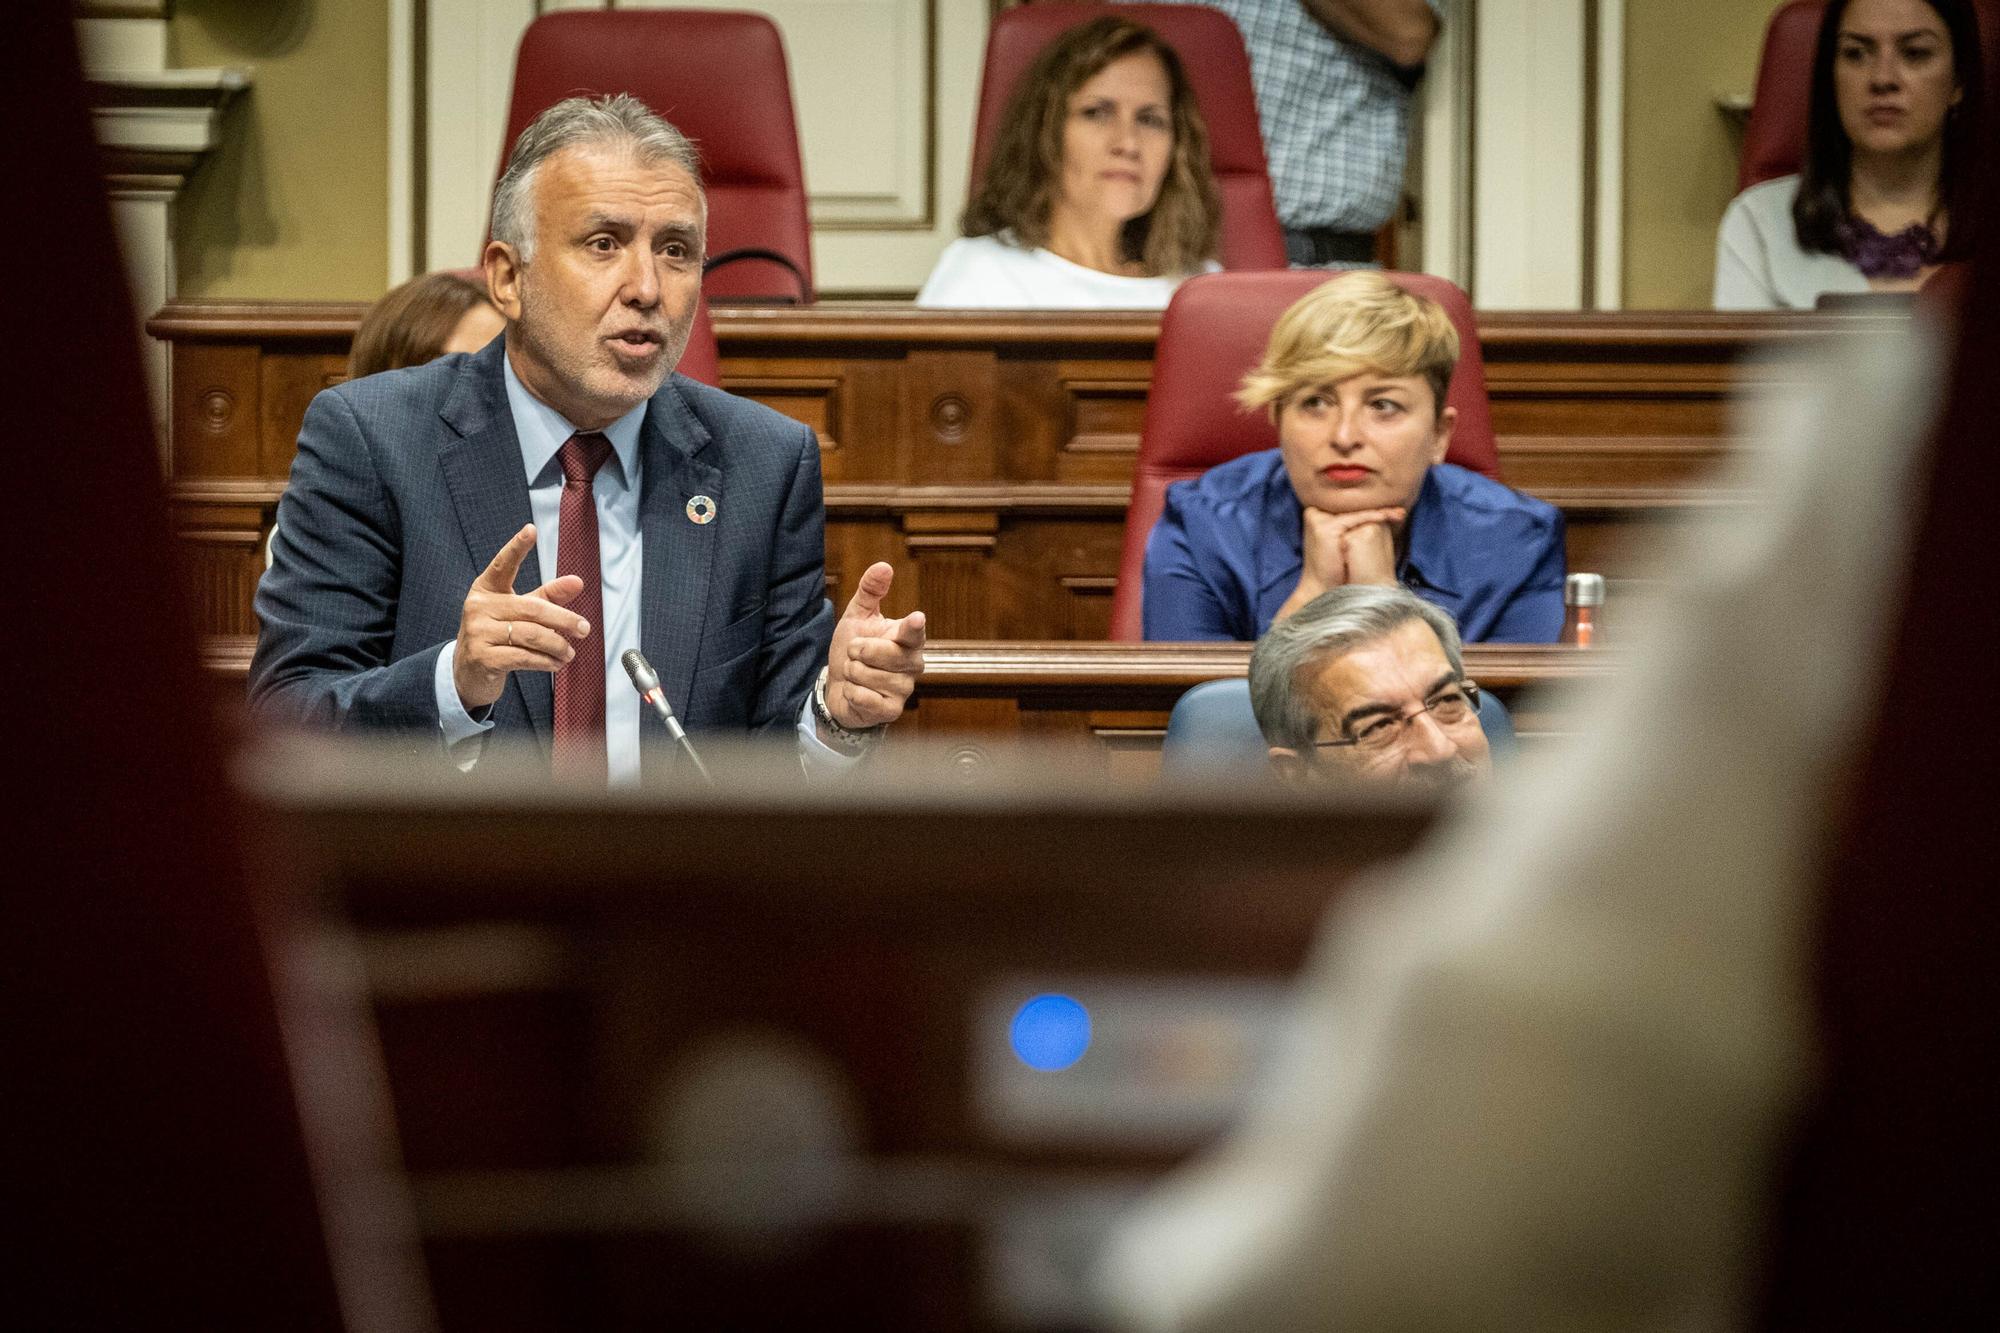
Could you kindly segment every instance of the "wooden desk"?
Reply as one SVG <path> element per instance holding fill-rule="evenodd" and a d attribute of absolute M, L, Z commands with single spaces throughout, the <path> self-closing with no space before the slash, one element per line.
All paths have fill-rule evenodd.
<path fill-rule="evenodd" d="M 842 600 L 868 562 L 888 558 L 900 570 L 894 609 L 923 605 L 939 635 L 1083 641 L 1104 638 L 1158 321 L 1148 312 L 1011 315 L 931 311 L 896 305 L 829 305 L 809 308 L 721 307 L 714 312 L 725 386 L 812 425 L 820 436 L 827 491 L 829 582 Z M 1728 393 L 1746 374 L 1769 379 L 1783 369 L 1737 365 L 1748 350 L 1804 346 L 1836 330 L 1885 322 L 1872 316 L 1493 313 L 1480 318 L 1502 468 L 1510 483 L 1560 506 L 1568 522 L 1571 566 L 1622 579 L 1641 574 L 1627 540 L 1646 525 L 1744 498 L 1720 491 L 1710 475 L 1723 454 Z M 347 347 L 363 305 L 188 302 L 169 305 L 148 326 L 172 346 L 172 490 L 176 522 L 194 569 L 203 629 L 222 634 L 253 632 L 250 599 L 304 409 L 314 393 L 343 378 Z"/>
<path fill-rule="evenodd" d="M 325 746 L 249 758 L 250 829 L 292 880 L 290 902 L 322 929 L 320 974 L 362 982 L 373 1002 L 402 1149 L 443 1329 L 847 1326 L 889 1330 L 1089 1326 L 1079 1315 L 1026 1318 L 1002 1253 L 1046 1255 L 1053 1272 L 1080 1273 L 1103 1203 L 1122 1200 L 1219 1129 L 1270 1045 L 1291 975 L 1351 876 L 1409 851 L 1430 823 L 1427 811 L 1276 800 L 1162 800 L 1056 772 L 1007 791 L 702 792 L 594 804 L 552 790 L 546 774 L 450 790 Z M 1089 1006 L 1091 1045 L 1071 1070 L 1029 1070 L 1009 1050 L 1009 1020 L 1030 997 L 1054 990 Z M 876 851 L 869 874 L 827 851 L 836 845 Z"/>
<path fill-rule="evenodd" d="M 1102 642 L 941 641 L 927 646 L 925 675 L 908 719 L 899 724 L 894 736 L 951 746 L 961 767 L 979 768 L 1012 743 L 1072 742 L 1064 763 L 1138 779 L 1158 772 L 1160 747 L 1173 703 L 1189 688 L 1205 681 L 1246 675 L 1250 646 L 1246 644 L 1130 644 Z M 1564 693 L 1540 687 L 1610 675 L 1622 661 L 1616 649 L 1584 651 L 1556 646 L 1469 645 L 1464 653 L 1469 674 L 1508 705 L 1523 743 L 1536 744 L 1570 731 Z M 217 636 L 205 642 L 204 665 L 226 706 L 238 714 L 254 639 L 247 636 Z"/>

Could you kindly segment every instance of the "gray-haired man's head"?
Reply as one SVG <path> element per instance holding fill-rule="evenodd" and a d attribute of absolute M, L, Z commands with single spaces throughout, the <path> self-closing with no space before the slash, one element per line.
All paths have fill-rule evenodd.
<path fill-rule="evenodd" d="M 532 259 L 537 239 L 534 200 L 534 181 L 539 168 L 549 158 L 568 148 L 624 148 L 646 165 L 673 164 L 700 184 L 699 154 L 691 140 L 636 98 L 624 93 L 598 98 L 573 97 L 554 104 L 535 118 L 518 136 L 494 193 L 490 235 L 514 247 L 524 263 Z"/>
<path fill-rule="evenodd" d="M 699 307 L 707 211 L 693 148 L 685 137 L 635 99 L 620 95 L 594 99 L 572 98 L 550 107 L 521 134 L 496 193 L 492 235 L 483 258 L 489 293 L 508 323 L 505 355 L 524 387 L 578 430 L 601 430 L 657 394 L 684 351 Z"/>
<path fill-rule="evenodd" d="M 1270 629 L 1254 650 L 1250 666 L 1251 705 L 1275 763 L 1286 776 L 1341 772 L 1371 781 L 1430 787 L 1453 786 L 1490 770 L 1490 753 L 1477 717 L 1476 694 L 1464 677 L 1460 636 L 1449 615 L 1400 587 L 1349 585 L 1328 591 Z"/>

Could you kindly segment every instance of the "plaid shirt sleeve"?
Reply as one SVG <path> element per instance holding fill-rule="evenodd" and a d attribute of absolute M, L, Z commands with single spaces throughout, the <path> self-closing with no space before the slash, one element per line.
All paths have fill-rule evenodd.
<path fill-rule="evenodd" d="M 1393 65 L 1378 53 L 1331 35 L 1298 0 L 1200 0 L 1228 13 L 1242 32 L 1250 58 L 1261 126 L 1279 218 L 1286 228 L 1371 232 L 1390 219 L 1400 198 L 1407 151 L 1411 91 Z M 1442 19 L 1445 0 L 1426 0 Z"/>

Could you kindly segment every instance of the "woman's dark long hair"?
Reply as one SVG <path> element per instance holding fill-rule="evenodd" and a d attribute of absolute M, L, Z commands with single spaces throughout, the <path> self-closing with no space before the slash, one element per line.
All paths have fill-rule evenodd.
<path fill-rule="evenodd" d="M 1851 0 L 1829 0 L 1819 31 L 1812 66 L 1806 153 L 1793 212 L 1796 237 L 1805 252 L 1843 253 L 1840 227 L 1849 215 L 1852 149 L 1839 113 L 1834 74 L 1841 23 Z M 1942 19 L 1950 39 L 1954 76 L 1960 90 L 1960 101 L 1946 112 L 1937 199 L 1948 226 L 1939 260 L 1958 260 L 1968 254 L 1978 217 L 1969 194 L 1982 111 L 1983 51 L 1973 0 L 1924 0 Z"/>

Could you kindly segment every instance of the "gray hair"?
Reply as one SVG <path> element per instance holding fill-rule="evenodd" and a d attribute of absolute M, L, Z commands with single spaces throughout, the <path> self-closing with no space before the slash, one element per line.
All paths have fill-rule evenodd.
<path fill-rule="evenodd" d="M 1249 684 L 1253 711 L 1267 744 L 1303 752 L 1311 748 L 1317 736 L 1318 714 L 1301 680 L 1305 672 L 1328 657 L 1338 657 L 1375 641 L 1414 619 L 1428 625 L 1434 631 L 1456 676 L 1464 678 L 1460 633 L 1450 615 L 1399 586 L 1346 585 L 1327 591 L 1284 620 L 1275 623 L 1254 648 L 1249 668 Z"/>
<path fill-rule="evenodd" d="M 624 93 L 595 98 L 571 97 L 548 107 L 524 129 L 515 143 L 494 194 L 491 227 L 492 238 L 513 246 L 524 264 L 531 258 L 536 239 L 532 188 L 538 167 L 548 158 L 565 149 L 609 145 L 625 145 L 648 165 L 669 163 L 687 171 L 701 191 L 699 157 L 692 141 L 636 98 Z"/>

